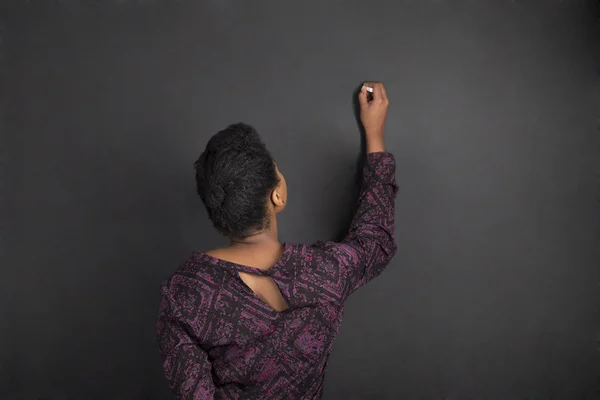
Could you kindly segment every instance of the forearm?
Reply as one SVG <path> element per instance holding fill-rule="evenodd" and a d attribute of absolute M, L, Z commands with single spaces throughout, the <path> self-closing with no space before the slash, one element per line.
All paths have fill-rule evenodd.
<path fill-rule="evenodd" d="M 353 219 L 350 230 L 342 244 L 347 246 L 346 253 L 351 254 L 350 258 L 354 260 L 348 268 L 349 286 L 348 294 L 380 274 L 396 252 L 394 216 L 395 200 L 397 189 L 395 178 L 395 163 L 394 158 L 390 153 L 382 152 L 374 152 L 377 154 L 369 154 L 366 161 L 361 192 L 356 213 Z"/>

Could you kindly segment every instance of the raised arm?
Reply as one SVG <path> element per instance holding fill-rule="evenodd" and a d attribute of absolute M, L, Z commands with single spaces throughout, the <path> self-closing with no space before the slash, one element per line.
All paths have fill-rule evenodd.
<path fill-rule="evenodd" d="M 348 278 L 348 295 L 381 273 L 396 253 L 395 230 L 394 220 L 395 214 L 395 197 L 397 190 L 395 179 L 395 161 L 393 156 L 385 151 L 384 128 L 389 103 L 384 85 L 378 82 L 369 82 L 364 84 L 359 94 L 360 110 L 361 121 L 365 131 L 367 156 L 364 167 L 358 204 L 350 229 L 346 237 L 342 242 L 354 257 L 356 261 L 348 263 L 345 267 Z M 367 88 L 372 88 L 372 92 L 368 92 Z"/>
<path fill-rule="evenodd" d="M 381 273 L 396 253 L 396 247 L 394 230 L 395 200 L 397 189 L 395 178 L 395 161 L 393 156 L 385 151 L 384 134 L 384 126 L 389 102 L 383 84 L 369 82 L 364 85 L 359 95 L 361 110 L 361 121 L 365 129 L 367 152 L 357 209 L 347 235 L 341 243 L 321 243 L 324 248 L 333 253 L 341 271 L 346 279 L 345 297 Z M 373 88 L 372 99 L 368 91 L 367 87 Z"/>
<path fill-rule="evenodd" d="M 167 289 L 163 285 L 163 294 L 157 324 L 157 331 L 160 353 L 163 360 L 163 369 L 166 377 L 169 381 L 172 391 L 177 400 L 211 400 L 215 398 L 216 389 L 212 379 L 212 366 L 205 352 L 194 338 L 189 328 L 178 312 L 178 307 L 172 303 L 174 299 L 169 294 Z"/>

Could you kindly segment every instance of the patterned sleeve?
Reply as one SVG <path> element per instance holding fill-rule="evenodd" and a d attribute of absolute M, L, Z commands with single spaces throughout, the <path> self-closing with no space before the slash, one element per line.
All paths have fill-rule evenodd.
<path fill-rule="evenodd" d="M 381 274 L 396 253 L 395 230 L 394 220 L 395 216 L 395 197 L 398 189 L 395 179 L 395 159 L 391 153 L 382 152 L 368 154 L 364 168 L 360 193 L 357 208 L 349 232 L 341 243 L 329 243 L 324 247 L 329 253 L 333 254 L 341 271 L 346 277 L 346 288 L 344 298 L 374 278 Z"/>
<path fill-rule="evenodd" d="M 157 324 L 157 332 L 160 353 L 163 360 L 163 369 L 176 400 L 193 400 L 214 399 L 216 390 L 212 378 L 211 365 L 206 353 L 194 339 L 188 326 L 178 314 L 178 308 L 172 304 L 173 298 L 167 294 L 168 290 L 164 284 L 162 290 L 163 295 L 160 306 Z"/>

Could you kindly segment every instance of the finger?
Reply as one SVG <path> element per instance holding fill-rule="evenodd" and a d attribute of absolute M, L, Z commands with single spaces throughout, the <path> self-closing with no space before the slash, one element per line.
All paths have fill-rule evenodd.
<path fill-rule="evenodd" d="M 365 83 L 361 88 L 361 89 L 358 96 L 360 105 L 362 107 L 368 105 L 368 99 L 366 85 Z"/>
<path fill-rule="evenodd" d="M 387 102 L 388 100 L 388 99 L 384 84 L 380 82 L 381 88 L 382 99 Z"/>
<path fill-rule="evenodd" d="M 383 101 L 384 99 L 382 92 L 382 84 L 379 82 L 373 82 L 368 84 L 373 88 L 372 97 L 373 95 L 373 100 L 377 102 Z"/>

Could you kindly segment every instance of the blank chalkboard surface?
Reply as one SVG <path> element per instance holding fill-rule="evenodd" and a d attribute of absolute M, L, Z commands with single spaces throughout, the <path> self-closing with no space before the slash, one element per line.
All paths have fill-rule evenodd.
<path fill-rule="evenodd" d="M 301 243 L 338 237 L 347 226 L 355 197 L 361 139 L 353 108 L 353 91 L 365 80 L 383 80 L 391 102 L 386 131 L 388 149 L 396 155 L 399 189 L 396 215 L 399 252 L 384 274 L 351 297 L 326 375 L 324 399 L 494 400 L 599 399 L 600 183 L 600 26 L 598 1 L 358 1 L 51 1 L 6 2 L 0 6 L 2 138 L 2 221 L 0 299 L 0 399 L 147 400 L 171 398 L 160 365 L 154 327 L 161 283 L 195 250 L 207 250 L 226 242 L 212 227 L 195 189 L 193 163 L 213 133 L 238 120 L 257 127 L 289 185 L 289 205 L 278 221 L 282 240 Z"/>

